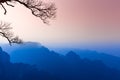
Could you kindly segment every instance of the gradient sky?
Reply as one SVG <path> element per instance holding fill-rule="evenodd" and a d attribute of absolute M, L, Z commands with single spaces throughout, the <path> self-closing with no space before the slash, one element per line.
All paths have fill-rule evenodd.
<path fill-rule="evenodd" d="M 39 42 L 43 44 L 57 44 L 61 45 L 66 44 L 71 44 L 78 45 L 82 43 L 95 43 L 110 42 L 108 43 L 115 42 L 119 42 L 120 40 L 120 0 L 52 0 L 50 1 L 55 2 L 57 8 L 57 16 L 55 20 L 50 20 L 50 25 L 47 25 L 43 23 L 42 22 L 40 19 L 32 15 L 30 11 L 23 6 L 17 3 L 15 3 L 15 7 L 14 8 L 12 7 L 6 6 L 7 10 L 8 10 L 7 15 L 3 15 L 4 12 L 1 7 L 0 9 L 0 19 L 4 21 L 12 23 L 11 25 L 13 28 L 14 33 L 24 40 L 25 41 L 35 41 Z M 1 40 L 2 41 L 3 41 L 2 37 Z"/>

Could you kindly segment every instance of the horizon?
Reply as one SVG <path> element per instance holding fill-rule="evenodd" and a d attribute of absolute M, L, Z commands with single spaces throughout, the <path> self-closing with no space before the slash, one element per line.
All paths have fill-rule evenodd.
<path fill-rule="evenodd" d="M 120 52 L 119 54 L 120 50 L 120 43 L 116 43 L 108 44 L 109 43 L 105 44 L 106 43 L 100 44 L 102 43 L 98 44 L 87 44 L 75 45 L 71 44 L 65 45 L 67 44 L 63 45 L 58 45 L 60 44 L 56 45 L 55 44 L 53 45 L 44 44 L 37 42 L 33 42 L 29 41 L 24 43 L 29 43 L 34 45 L 34 47 L 37 47 L 38 45 L 43 46 L 47 48 L 52 51 L 59 52 L 57 53 L 62 52 L 64 53 L 62 54 L 64 54 L 72 50 L 72 51 L 76 51 L 77 49 L 77 51 L 84 50 L 97 51 L 99 53 L 103 53 L 111 55 L 120 57 Z M 13 43 L 13 46 L 11 46 L 7 43 L 0 43 L 2 48 L 5 49 L 6 46 L 6 48 L 10 47 L 9 48 L 15 47 Z M 4 45 L 5 47 L 3 47 Z M 19 47 L 19 44 L 18 45 Z M 24 48 L 24 45 L 23 46 Z"/>
<path fill-rule="evenodd" d="M 118 0 L 114 1 L 114 0 L 107 1 L 109 0 L 91 0 L 93 1 L 85 0 L 87 1 L 81 0 L 70 0 L 72 1 L 65 0 L 67 1 L 61 0 L 51 0 L 51 2 L 55 2 L 57 9 L 57 15 L 56 19 L 52 20 L 50 20 L 50 25 L 47 25 L 43 23 L 40 19 L 32 15 L 30 10 L 21 5 L 17 3 L 11 3 L 15 5 L 15 7 L 10 7 L 5 5 L 6 9 L 8 10 L 6 15 L 5 16 L 2 9 L 1 9 L 0 13 L 1 20 L 6 22 L 11 23 L 11 27 L 13 27 L 13 31 L 15 35 L 17 35 L 26 42 L 27 41 L 39 42 L 40 43 L 46 46 L 51 47 L 72 47 L 77 48 L 79 47 L 87 49 L 93 49 L 103 52 L 111 52 L 111 48 L 117 48 L 112 51 L 112 54 L 119 55 L 120 55 L 119 50 L 117 50 L 120 42 L 120 17 L 119 12 L 120 14 L 120 8 L 119 10 L 120 4 L 119 6 L 120 1 Z M 1 43 L 5 43 L 8 41 L 0 36 L 0 41 Z M 104 47 L 104 45 L 110 49 L 106 50 L 97 48 L 95 47 L 100 47 L 98 46 Z M 115 50 L 115 54 L 114 52 Z"/>
<path fill-rule="evenodd" d="M 120 22 L 120 0 L 0 0 L 0 40 L 0 80 L 120 80 Z M 47 24 L 47 20 L 49 21 Z"/>

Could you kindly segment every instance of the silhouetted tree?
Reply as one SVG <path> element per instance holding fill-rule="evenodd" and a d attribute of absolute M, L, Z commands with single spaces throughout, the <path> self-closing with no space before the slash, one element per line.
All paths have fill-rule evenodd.
<path fill-rule="evenodd" d="M 15 7 L 7 2 L 17 2 L 23 5 L 27 8 L 30 9 L 33 15 L 40 18 L 44 23 L 48 23 L 48 19 L 55 18 L 56 10 L 55 4 L 50 2 L 48 3 L 44 3 L 43 1 L 39 0 L 0 0 L 0 4 L 3 8 L 5 10 L 4 14 L 8 13 L 7 12 L 6 8 L 4 7 L 3 3 L 6 3 L 8 6 Z"/>
<path fill-rule="evenodd" d="M 0 26 L 0 35 L 8 40 L 8 41 L 11 46 L 11 43 L 15 43 L 19 44 L 23 42 L 22 41 L 21 38 L 20 40 L 18 36 L 14 36 L 13 33 L 14 32 L 9 31 L 13 28 L 9 26 L 11 25 L 8 23 L 2 23 L 1 21 Z"/>

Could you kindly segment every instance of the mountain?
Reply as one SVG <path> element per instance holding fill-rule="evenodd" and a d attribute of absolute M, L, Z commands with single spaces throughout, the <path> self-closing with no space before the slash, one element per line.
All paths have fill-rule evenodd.
<path fill-rule="evenodd" d="M 0 46 L 0 80 L 59 80 L 59 79 L 55 77 L 57 76 L 52 77 L 54 76 L 44 71 L 40 71 L 34 66 L 28 64 L 22 63 L 11 63 L 10 60 L 10 56 L 5 51 L 4 52 Z"/>
<path fill-rule="evenodd" d="M 32 64 L 37 64 L 39 62 L 41 63 L 37 65 L 43 65 L 42 61 L 43 61 L 52 57 L 52 56 L 63 56 L 62 54 L 65 54 L 65 52 L 69 52 L 70 48 L 68 51 L 68 49 L 64 49 L 59 52 L 60 54 L 57 53 L 53 51 L 51 51 L 47 48 L 40 44 L 35 42 L 26 42 L 20 45 L 15 44 L 12 46 L 5 45 L 1 47 L 7 52 L 10 53 L 12 63 L 13 62 L 22 62 Z M 72 49 L 70 50 L 72 50 L 79 55 L 82 59 L 86 58 L 92 60 L 101 60 L 103 63 L 112 68 L 116 68 L 120 70 L 120 57 L 115 56 L 104 53 L 100 53 L 96 51 L 88 50 Z M 51 56 L 51 57 L 42 57 L 45 56 L 47 55 Z M 52 60 L 54 58 L 50 59 Z M 33 54 L 34 52 L 34 56 Z M 59 57 L 55 57 L 57 58 Z M 45 58 L 47 59 L 44 59 Z"/>
<path fill-rule="evenodd" d="M 83 59 L 88 58 L 86 59 L 95 60 L 101 60 L 103 63 L 112 68 L 116 68 L 120 70 L 120 57 L 118 56 L 111 55 L 107 53 L 101 53 L 96 51 L 90 50 L 74 49 L 75 48 L 59 48 L 57 49 L 56 47 L 56 51 L 65 55 L 66 54 L 71 50 L 75 52 L 77 54 Z"/>
<path fill-rule="evenodd" d="M 39 43 L 35 42 L 26 42 L 22 44 L 12 44 L 12 46 L 11 46 L 8 44 L 1 44 L 2 49 L 6 51 L 6 52 L 10 54 L 15 50 L 19 48 L 31 48 L 35 47 L 35 48 L 43 46 Z"/>
<path fill-rule="evenodd" d="M 119 65 L 120 61 L 120 57 L 115 56 L 104 53 L 100 53 L 96 51 L 86 50 L 77 50 L 79 51 L 75 51 L 82 59 L 86 58 L 92 60 L 101 60 L 103 63 L 112 68 L 116 68 L 120 70 L 120 63 Z"/>
<path fill-rule="evenodd" d="M 112 68 L 111 68 L 105 64 L 100 60 L 96 60 L 84 59 L 82 58 L 77 54 L 73 51 L 68 52 L 66 55 L 62 55 L 57 53 L 53 51 L 51 51 L 47 48 L 43 46 L 38 44 L 39 43 L 34 43 L 28 42 L 30 43 L 25 43 L 16 47 L 14 47 L 14 51 L 13 49 L 10 54 L 11 62 L 15 64 L 19 64 L 20 63 L 24 64 L 28 64 L 36 66 L 40 71 L 45 71 L 52 75 L 58 79 L 63 80 L 120 80 L 120 71 L 116 69 Z"/>

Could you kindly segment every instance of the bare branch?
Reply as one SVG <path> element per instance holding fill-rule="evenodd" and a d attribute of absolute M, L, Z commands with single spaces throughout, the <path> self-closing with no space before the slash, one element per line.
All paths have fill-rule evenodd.
<path fill-rule="evenodd" d="M 13 43 L 21 44 L 22 42 L 21 38 L 20 40 L 18 36 L 14 36 L 13 34 L 14 33 L 9 30 L 13 29 L 9 26 L 11 25 L 7 23 L 2 23 L 1 21 L 0 28 L 0 35 L 8 40 L 9 44 L 11 45 Z"/>
<path fill-rule="evenodd" d="M 5 12 L 3 13 L 6 14 L 7 12 L 7 11 L 3 4 L 4 3 L 5 3 L 9 6 L 14 7 L 13 5 L 6 3 L 9 2 L 14 2 L 12 1 L 17 2 L 18 2 L 18 3 L 23 5 L 27 8 L 30 9 L 33 15 L 40 18 L 44 23 L 48 24 L 49 23 L 49 19 L 52 19 L 56 17 L 56 8 L 54 3 L 49 3 L 51 2 L 47 3 L 42 2 L 44 1 L 38 0 L 0 0 L 0 4 L 3 8 Z M 19 44 L 23 42 L 21 41 L 23 40 L 19 39 L 19 37 L 13 35 L 13 33 L 9 30 L 13 29 L 10 27 L 10 24 L 3 23 L 5 24 L 1 23 L 0 26 L 0 35 L 4 37 L 8 40 L 8 41 L 11 46 L 11 43 L 18 43 Z"/>
<path fill-rule="evenodd" d="M 13 7 L 15 7 L 7 2 L 4 2 L 9 6 Z"/>
<path fill-rule="evenodd" d="M 6 14 L 7 12 L 7 11 L 3 4 L 1 2 L 0 4 L 3 8 L 5 12 L 3 13 Z"/>
<path fill-rule="evenodd" d="M 0 3 L 4 10 L 5 10 L 4 14 L 8 13 L 7 12 L 7 11 L 3 5 L 2 3 L 5 3 L 9 6 L 14 7 L 13 5 L 6 3 L 8 2 L 14 2 L 12 1 L 17 2 L 23 5 L 27 8 L 30 9 L 33 15 L 40 18 L 44 23 L 49 23 L 49 19 L 52 19 L 56 17 L 56 9 L 55 4 L 50 2 L 46 3 L 42 2 L 44 1 L 38 0 L 0 0 Z"/>
<path fill-rule="evenodd" d="M 40 18 L 44 23 L 48 23 L 49 22 L 48 19 L 51 19 L 56 17 L 56 8 L 54 3 L 43 3 L 42 1 L 38 0 L 25 0 L 19 1 L 21 0 L 16 0 L 17 2 L 23 5 L 27 8 L 30 9 L 33 15 Z"/>
<path fill-rule="evenodd" d="M 20 39 L 18 38 L 20 37 L 16 36 L 10 40 L 12 41 L 10 42 L 20 44 L 24 42 Z"/>

